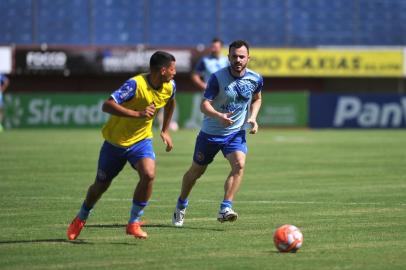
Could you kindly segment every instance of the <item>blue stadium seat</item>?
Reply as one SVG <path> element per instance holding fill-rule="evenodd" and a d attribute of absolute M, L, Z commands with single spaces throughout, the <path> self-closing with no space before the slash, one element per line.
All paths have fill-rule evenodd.
<path fill-rule="evenodd" d="M 146 9 L 144 1 L 120 0 L 100 0 L 94 5 L 92 7 L 91 17 L 92 39 L 91 43 L 101 45 L 134 45 L 140 43 L 144 43 L 145 31 L 145 16 L 144 14 Z"/>
<path fill-rule="evenodd" d="M 254 46 L 260 46 L 264 47 L 268 46 L 283 46 L 287 43 L 286 29 L 287 25 L 285 24 L 286 8 L 285 10 L 284 0 L 275 0 L 271 1 L 263 0 L 253 0 L 247 1 L 241 0 L 237 0 L 232 3 L 225 1 L 220 1 L 220 36 L 222 36 L 227 43 L 237 39 L 245 39 Z"/>
<path fill-rule="evenodd" d="M 37 19 L 37 38 L 36 42 L 40 43 L 61 44 L 76 44 L 85 45 L 90 43 L 89 36 L 90 31 L 89 26 L 89 19 L 88 15 L 89 9 L 89 1 L 73 0 L 68 1 L 62 0 L 37 0 L 37 10 L 38 14 Z"/>
<path fill-rule="evenodd" d="M 0 44 L 33 44 L 33 31 L 32 20 L 33 22 L 32 11 L 33 7 L 32 4 L 32 0 L 1 0 L 0 3 L 1 18 L 0 29 Z"/>
<path fill-rule="evenodd" d="M 206 0 L 208 1 L 192 0 L 187 1 L 179 0 L 174 0 L 170 1 L 162 0 L 151 0 L 149 7 L 149 15 L 148 36 L 145 43 L 158 46 L 194 46 L 200 43 L 207 44 L 213 37 L 217 36 L 216 13 L 216 0 Z"/>
<path fill-rule="evenodd" d="M 353 33 L 354 27 L 354 0 L 314 0 L 311 4 L 307 1 L 290 0 L 288 5 L 290 14 L 289 19 L 291 26 L 290 40 L 291 46 L 306 47 L 311 47 L 321 45 L 352 45 L 354 41 Z"/>
<path fill-rule="evenodd" d="M 358 43 L 364 45 L 402 45 L 406 44 L 406 29 L 405 24 L 406 14 L 405 16 L 406 5 L 405 1 L 366 0 L 359 0 L 362 7 L 359 14 L 359 24 L 357 36 L 358 36 Z"/>
<path fill-rule="evenodd" d="M 0 44 L 36 44 L 40 43 L 86 45 L 129 45 L 142 44 L 167 47 L 194 46 L 198 44 L 207 44 L 213 37 L 218 36 L 228 43 L 236 39 L 246 39 L 255 47 L 312 47 L 322 45 L 388 45 L 405 46 L 406 39 L 406 0 L 231 0 L 186 0 L 21 0 L 0 0 L 0 7 L 2 19 L 0 26 Z"/>

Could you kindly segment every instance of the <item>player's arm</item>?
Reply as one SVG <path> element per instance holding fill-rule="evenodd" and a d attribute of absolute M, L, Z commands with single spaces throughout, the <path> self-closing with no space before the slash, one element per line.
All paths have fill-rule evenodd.
<path fill-rule="evenodd" d="M 110 98 L 106 100 L 103 104 L 102 108 L 103 112 L 122 117 L 142 118 L 140 117 L 152 118 L 155 113 L 155 106 L 153 103 L 147 106 L 144 110 L 138 111 L 132 110 L 125 107 L 121 105 L 123 103 L 135 97 L 137 87 L 136 80 L 131 79 L 126 81 L 122 86 L 111 94 Z"/>
<path fill-rule="evenodd" d="M 191 79 L 194 84 L 199 88 L 199 90 L 203 91 L 205 90 L 207 85 L 206 84 L 199 74 L 197 72 L 193 72 L 191 75 Z"/>
<path fill-rule="evenodd" d="M 250 115 L 247 121 L 251 126 L 250 134 L 256 134 L 258 131 L 258 125 L 256 120 L 262 103 L 262 97 L 261 92 L 263 88 L 263 78 L 261 77 L 260 76 L 257 87 L 254 92 L 253 95 L 250 107 Z"/>
<path fill-rule="evenodd" d="M 167 152 L 171 151 L 173 147 L 173 143 L 171 137 L 169 133 L 169 125 L 171 121 L 176 104 L 175 98 L 171 98 L 165 106 L 164 109 L 164 115 L 162 127 L 160 135 L 162 139 L 166 146 L 166 150 Z"/>
<path fill-rule="evenodd" d="M 231 125 L 235 122 L 230 118 L 233 113 L 233 112 L 222 113 L 215 110 L 213 106 L 212 105 L 212 100 L 204 99 L 201 104 L 201 112 L 210 117 L 215 118 L 225 126 L 227 126 L 226 127 Z"/>
<path fill-rule="evenodd" d="M 205 65 L 203 59 L 201 59 L 197 64 L 194 71 L 192 72 L 191 77 L 192 82 L 199 88 L 199 90 L 203 91 L 206 89 L 207 85 L 205 81 L 203 80 L 201 75 L 204 71 L 205 69 Z"/>
<path fill-rule="evenodd" d="M 155 112 L 155 106 L 153 103 L 148 106 L 142 111 L 137 111 L 126 108 L 123 106 L 117 103 L 113 98 L 108 98 L 103 104 L 102 108 L 103 112 L 122 117 L 139 118 L 144 117 L 148 118 L 152 118 L 154 116 Z"/>
<path fill-rule="evenodd" d="M 251 126 L 250 134 L 256 134 L 258 131 L 258 124 L 256 120 L 262 103 L 262 97 L 261 92 L 258 92 L 253 96 L 251 105 L 250 106 L 250 115 L 247 121 Z"/>
<path fill-rule="evenodd" d="M 204 97 L 202 101 L 200 106 L 201 112 L 208 116 L 216 119 L 224 125 L 222 126 L 230 126 L 234 122 L 230 117 L 232 114 L 232 112 L 222 113 L 223 112 L 218 112 L 212 105 L 213 100 L 217 95 L 219 91 L 219 87 L 217 78 L 216 76 L 212 74 L 208 82 L 208 84 L 204 94 Z"/>
<path fill-rule="evenodd" d="M 8 88 L 10 81 L 9 83 L 9 79 L 6 77 L 5 76 L 1 86 L 0 87 L 1 92 L 6 92 L 4 91 Z"/>

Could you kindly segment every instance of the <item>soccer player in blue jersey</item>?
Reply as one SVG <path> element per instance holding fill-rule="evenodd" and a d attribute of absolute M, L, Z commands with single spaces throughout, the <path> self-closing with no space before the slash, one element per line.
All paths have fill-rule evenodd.
<path fill-rule="evenodd" d="M 220 150 L 231 165 L 231 170 L 225 182 L 224 189 L 224 196 L 217 218 L 219 222 L 235 221 L 239 215 L 232 208 L 233 199 L 239 188 L 243 176 L 247 151 L 246 140 L 246 132 L 244 126 L 249 125 L 251 134 L 257 133 L 258 125 L 256 120 L 261 104 L 261 93 L 263 86 L 263 77 L 246 67 L 249 60 L 249 44 L 241 39 L 230 43 L 228 58 L 231 66 L 219 70 L 210 76 L 201 105 L 201 111 L 205 114 L 201 129 L 197 137 L 195 147 L 192 164 L 183 177 L 181 190 L 173 216 L 172 221 L 175 226 L 183 226 L 189 195 L 198 178 L 202 176 L 208 166 Z"/>
<path fill-rule="evenodd" d="M 85 199 L 78 213 L 69 226 L 67 232 L 68 240 L 75 240 L 79 235 L 86 222 L 91 210 L 110 185 L 113 180 L 123 168 L 127 162 L 138 172 L 139 181 L 134 190 L 132 206 L 128 223 L 126 227 L 126 233 L 137 238 L 147 238 L 147 233 L 141 229 L 141 218 L 151 196 L 155 174 L 155 154 L 153 149 L 152 140 L 153 135 L 152 131 L 153 121 L 158 109 L 164 108 L 164 119 L 160 135 L 169 153 L 173 147 L 172 139 L 168 131 L 169 125 L 175 106 L 175 96 L 176 86 L 173 79 L 176 73 L 175 56 L 162 51 L 157 51 L 150 57 L 150 72 L 138 75 L 128 80 L 118 89 L 111 94 L 110 98 L 103 103 L 103 111 L 111 115 L 108 121 L 103 128 L 102 133 L 105 140 L 100 151 L 97 173 L 94 183 L 90 185 Z"/>
<path fill-rule="evenodd" d="M 211 43 L 210 50 L 210 54 L 202 57 L 197 63 L 191 75 L 191 80 L 198 88 L 202 92 L 196 93 L 193 97 L 193 103 L 191 115 L 185 124 L 186 128 L 199 128 L 203 120 L 203 116 L 199 108 L 202 98 L 202 94 L 206 88 L 208 80 L 212 74 L 220 69 L 228 66 L 229 62 L 227 57 L 222 55 L 221 51 L 223 46 L 223 41 L 218 38 L 214 38 Z"/>
<path fill-rule="evenodd" d="M 203 91 L 206 89 L 207 83 L 211 75 L 212 74 L 220 69 L 225 67 L 229 65 L 228 57 L 222 56 L 221 52 L 223 45 L 223 41 L 218 38 L 214 38 L 211 43 L 210 50 L 210 54 L 201 58 L 196 65 L 194 70 L 191 76 L 192 81 L 198 86 L 199 90 Z"/>

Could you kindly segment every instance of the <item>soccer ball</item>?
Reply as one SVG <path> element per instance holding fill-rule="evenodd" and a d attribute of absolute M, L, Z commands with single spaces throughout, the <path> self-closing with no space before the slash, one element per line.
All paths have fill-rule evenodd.
<path fill-rule="evenodd" d="M 285 224 L 276 229 L 273 236 L 274 243 L 276 248 L 281 252 L 295 252 L 302 246 L 303 240 L 303 235 L 302 233 L 296 226 L 288 224 Z"/>

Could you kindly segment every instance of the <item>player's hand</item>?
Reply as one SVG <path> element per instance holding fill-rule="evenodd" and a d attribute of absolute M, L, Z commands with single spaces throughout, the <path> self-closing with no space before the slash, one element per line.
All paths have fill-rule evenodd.
<path fill-rule="evenodd" d="M 223 126 L 227 127 L 233 124 L 235 122 L 230 118 L 233 113 L 234 112 L 227 112 L 229 113 L 224 113 L 219 115 L 219 120 L 222 124 Z"/>
<path fill-rule="evenodd" d="M 146 107 L 144 111 L 142 111 L 141 115 L 144 117 L 148 118 L 152 118 L 154 115 L 156 110 L 155 105 L 156 104 L 152 103 Z"/>
<path fill-rule="evenodd" d="M 170 135 L 168 132 L 164 132 L 162 130 L 160 135 L 163 141 L 166 146 L 166 152 L 170 152 L 171 151 L 173 147 L 173 143 Z"/>
<path fill-rule="evenodd" d="M 255 119 L 248 119 L 247 122 L 251 126 L 250 131 L 249 133 L 252 134 L 256 134 L 258 131 L 258 125 Z"/>

